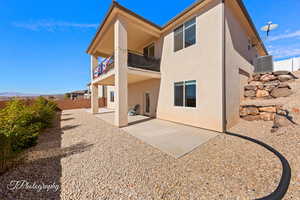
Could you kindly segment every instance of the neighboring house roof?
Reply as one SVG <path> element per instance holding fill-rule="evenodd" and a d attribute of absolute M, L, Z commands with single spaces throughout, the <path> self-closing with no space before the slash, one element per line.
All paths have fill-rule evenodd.
<path fill-rule="evenodd" d="M 162 32 L 170 25 L 172 24 L 188 13 L 194 8 L 207 0 L 198 0 L 169 21 L 164 25 L 160 26 L 148 20 L 134 12 L 114 1 L 113 2 L 104 19 L 98 28 L 96 34 L 86 51 L 88 54 L 93 44 L 97 37 L 100 33 L 105 23 L 114 9 L 117 8 L 137 18 L 147 24 L 148 24 Z M 254 24 L 242 0 L 235 0 L 238 4 L 247 20 L 252 30 L 253 30 L 258 41 L 261 46 L 266 54 L 268 56 L 268 52 L 256 29 Z"/>

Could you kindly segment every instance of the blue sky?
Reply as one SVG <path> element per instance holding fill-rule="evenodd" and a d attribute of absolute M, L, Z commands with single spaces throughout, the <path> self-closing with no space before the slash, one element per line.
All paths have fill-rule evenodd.
<path fill-rule="evenodd" d="M 84 89 L 89 80 L 89 67 L 90 57 L 84 52 L 96 31 L 97 26 L 102 20 L 111 3 L 111 0 L 91 0 L 87 1 L 79 0 L 68 1 L 56 0 L 28 0 L 24 1 L 16 0 L 0 0 L 0 75 L 0 92 L 16 92 L 46 94 L 55 93 L 62 93 L 74 90 Z M 270 41 L 265 42 L 268 49 L 277 59 L 281 59 L 293 56 L 300 56 L 300 23 L 299 16 L 300 4 L 299 0 L 244 0 L 247 8 L 250 13 L 257 28 L 265 25 L 269 20 L 279 24 L 279 28 L 271 33 Z M 196 0 L 157 0 L 147 1 L 119 0 L 118 2 L 148 19 L 160 25 L 162 25 Z M 263 38 L 265 34 L 259 31 Z"/>

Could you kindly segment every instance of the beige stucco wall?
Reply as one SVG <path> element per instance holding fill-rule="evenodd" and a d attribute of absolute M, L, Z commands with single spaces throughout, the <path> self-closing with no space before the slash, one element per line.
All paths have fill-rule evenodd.
<path fill-rule="evenodd" d="M 226 3 L 225 9 L 226 29 L 225 34 L 226 32 L 226 100 L 227 128 L 231 127 L 237 123 L 239 119 L 239 106 L 242 99 L 243 101 L 243 88 L 246 83 L 247 85 L 248 77 L 239 74 L 239 68 L 251 74 L 253 73 L 254 68 L 251 62 L 256 56 L 257 52 L 255 48 L 248 49 L 248 37 L 245 31 L 242 27 L 237 17 L 235 16 L 230 7 L 229 8 Z"/>
<path fill-rule="evenodd" d="M 160 79 L 151 79 L 145 81 L 134 83 L 128 85 L 128 107 L 129 109 L 134 107 L 135 105 L 139 104 L 140 106 L 140 114 L 144 115 L 145 113 L 145 94 L 147 91 L 150 95 L 150 116 L 152 117 L 156 117 L 157 106 L 160 83 Z M 107 86 L 107 108 L 114 109 L 115 107 L 115 102 L 111 102 L 110 99 L 110 92 L 115 90 L 114 86 Z"/>
<path fill-rule="evenodd" d="M 128 89 L 128 107 L 131 108 L 138 104 L 140 105 L 140 114 L 145 114 L 145 93 L 149 91 L 150 97 L 150 116 L 155 118 L 156 114 L 157 106 L 160 83 L 160 79 L 151 79 L 149 80 L 131 84 L 129 84 Z"/>
<path fill-rule="evenodd" d="M 196 44 L 176 52 L 174 52 L 173 42 L 173 31 L 171 31 L 164 36 L 162 40 L 163 44 L 161 60 L 161 83 L 158 102 L 157 115 L 158 118 L 177 122 L 203 128 L 219 131 L 223 131 L 222 126 L 222 53 L 222 4 L 216 0 L 213 4 L 207 7 L 196 15 Z M 196 88 L 197 104 L 195 108 L 178 107 L 174 106 L 174 83 L 181 81 L 188 81 L 190 80 L 196 80 Z"/>

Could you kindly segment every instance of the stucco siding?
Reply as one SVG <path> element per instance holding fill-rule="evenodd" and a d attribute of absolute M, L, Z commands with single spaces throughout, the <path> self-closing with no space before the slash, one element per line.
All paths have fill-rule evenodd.
<path fill-rule="evenodd" d="M 206 7 L 196 15 L 196 44 L 178 51 L 174 53 L 174 40 L 173 31 L 166 34 L 163 38 L 162 42 L 163 44 L 161 60 L 161 84 L 159 94 L 157 113 L 158 118 L 177 122 L 194 126 L 218 131 L 222 131 L 222 4 L 216 0 L 214 3 Z M 196 80 L 196 108 L 178 107 L 174 106 L 174 83 L 181 81 L 188 81 L 190 80 Z"/>
<path fill-rule="evenodd" d="M 239 68 L 251 75 L 254 69 L 253 65 L 251 63 L 257 54 L 257 50 L 253 47 L 248 50 L 248 37 L 244 29 L 241 25 L 238 19 L 234 14 L 231 8 L 226 4 L 225 8 L 226 32 L 225 30 L 226 40 L 226 54 L 225 58 L 226 62 L 226 108 L 227 128 L 229 128 L 236 124 L 239 120 L 239 107 L 240 103 L 243 99 L 243 88 L 246 83 L 247 85 L 248 77 L 239 73 Z"/>
<path fill-rule="evenodd" d="M 152 117 L 156 117 L 157 104 L 160 85 L 160 80 L 156 79 L 152 79 L 150 80 L 149 80 L 128 85 L 128 108 L 133 108 L 136 104 L 140 105 L 139 114 L 145 114 L 145 94 L 147 91 L 150 95 L 150 116 Z"/>

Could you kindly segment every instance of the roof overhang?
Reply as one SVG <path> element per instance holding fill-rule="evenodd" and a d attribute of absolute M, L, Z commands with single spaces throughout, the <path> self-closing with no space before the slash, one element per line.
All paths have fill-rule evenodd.
<path fill-rule="evenodd" d="M 87 50 L 87 53 L 100 56 L 109 56 L 110 53 L 105 53 L 113 50 L 107 48 L 113 48 L 114 26 L 114 22 L 118 19 L 122 19 L 126 25 L 128 34 L 133 34 L 128 36 L 128 42 L 135 41 L 131 44 L 127 44 L 129 49 L 138 50 L 136 49 L 141 47 L 137 46 L 134 46 L 134 44 L 138 44 L 153 40 L 153 38 L 159 38 L 161 33 L 161 27 L 149 21 L 126 8 L 115 2 L 114 1 L 101 25 L 99 27 L 92 41 Z M 100 46 L 101 51 L 97 50 Z M 144 35 L 144 38 L 140 37 Z M 145 41 L 141 40 L 145 39 Z"/>
<path fill-rule="evenodd" d="M 256 42 L 255 46 L 257 47 L 258 51 L 262 57 L 263 56 L 268 55 L 268 52 L 257 30 L 246 8 L 242 0 L 236 0 L 235 2 L 237 3 L 242 12 L 242 13 L 246 19 L 247 24 L 245 25 L 249 27 L 249 31 L 252 36 L 252 38 L 254 38 Z"/>
<path fill-rule="evenodd" d="M 112 42 L 114 23 L 117 18 L 121 17 L 128 21 L 128 25 L 134 30 L 142 31 L 143 33 L 147 33 L 155 38 L 159 38 L 162 34 L 168 31 L 173 28 L 180 23 L 210 3 L 217 0 L 198 0 L 193 4 L 172 19 L 163 26 L 162 27 L 148 20 L 128 9 L 122 6 L 114 1 L 107 14 L 103 21 L 99 27 L 92 41 L 87 50 L 87 53 L 99 56 L 110 56 L 106 53 L 102 53 L 110 51 L 105 50 L 105 46 L 109 45 L 102 45 L 101 47 L 104 51 L 97 51 L 97 47 L 102 43 L 106 41 L 111 45 Z M 251 18 L 242 1 L 243 0 L 226 0 L 231 4 L 235 5 L 236 10 L 241 17 L 245 19 L 243 24 L 246 29 L 248 34 L 256 41 L 256 45 L 260 55 L 269 55 L 265 47 L 263 42 L 260 37 Z M 137 37 L 132 37 L 135 39 Z M 130 41 L 130 38 L 127 39 Z M 152 39 L 148 39 L 149 41 Z"/>

